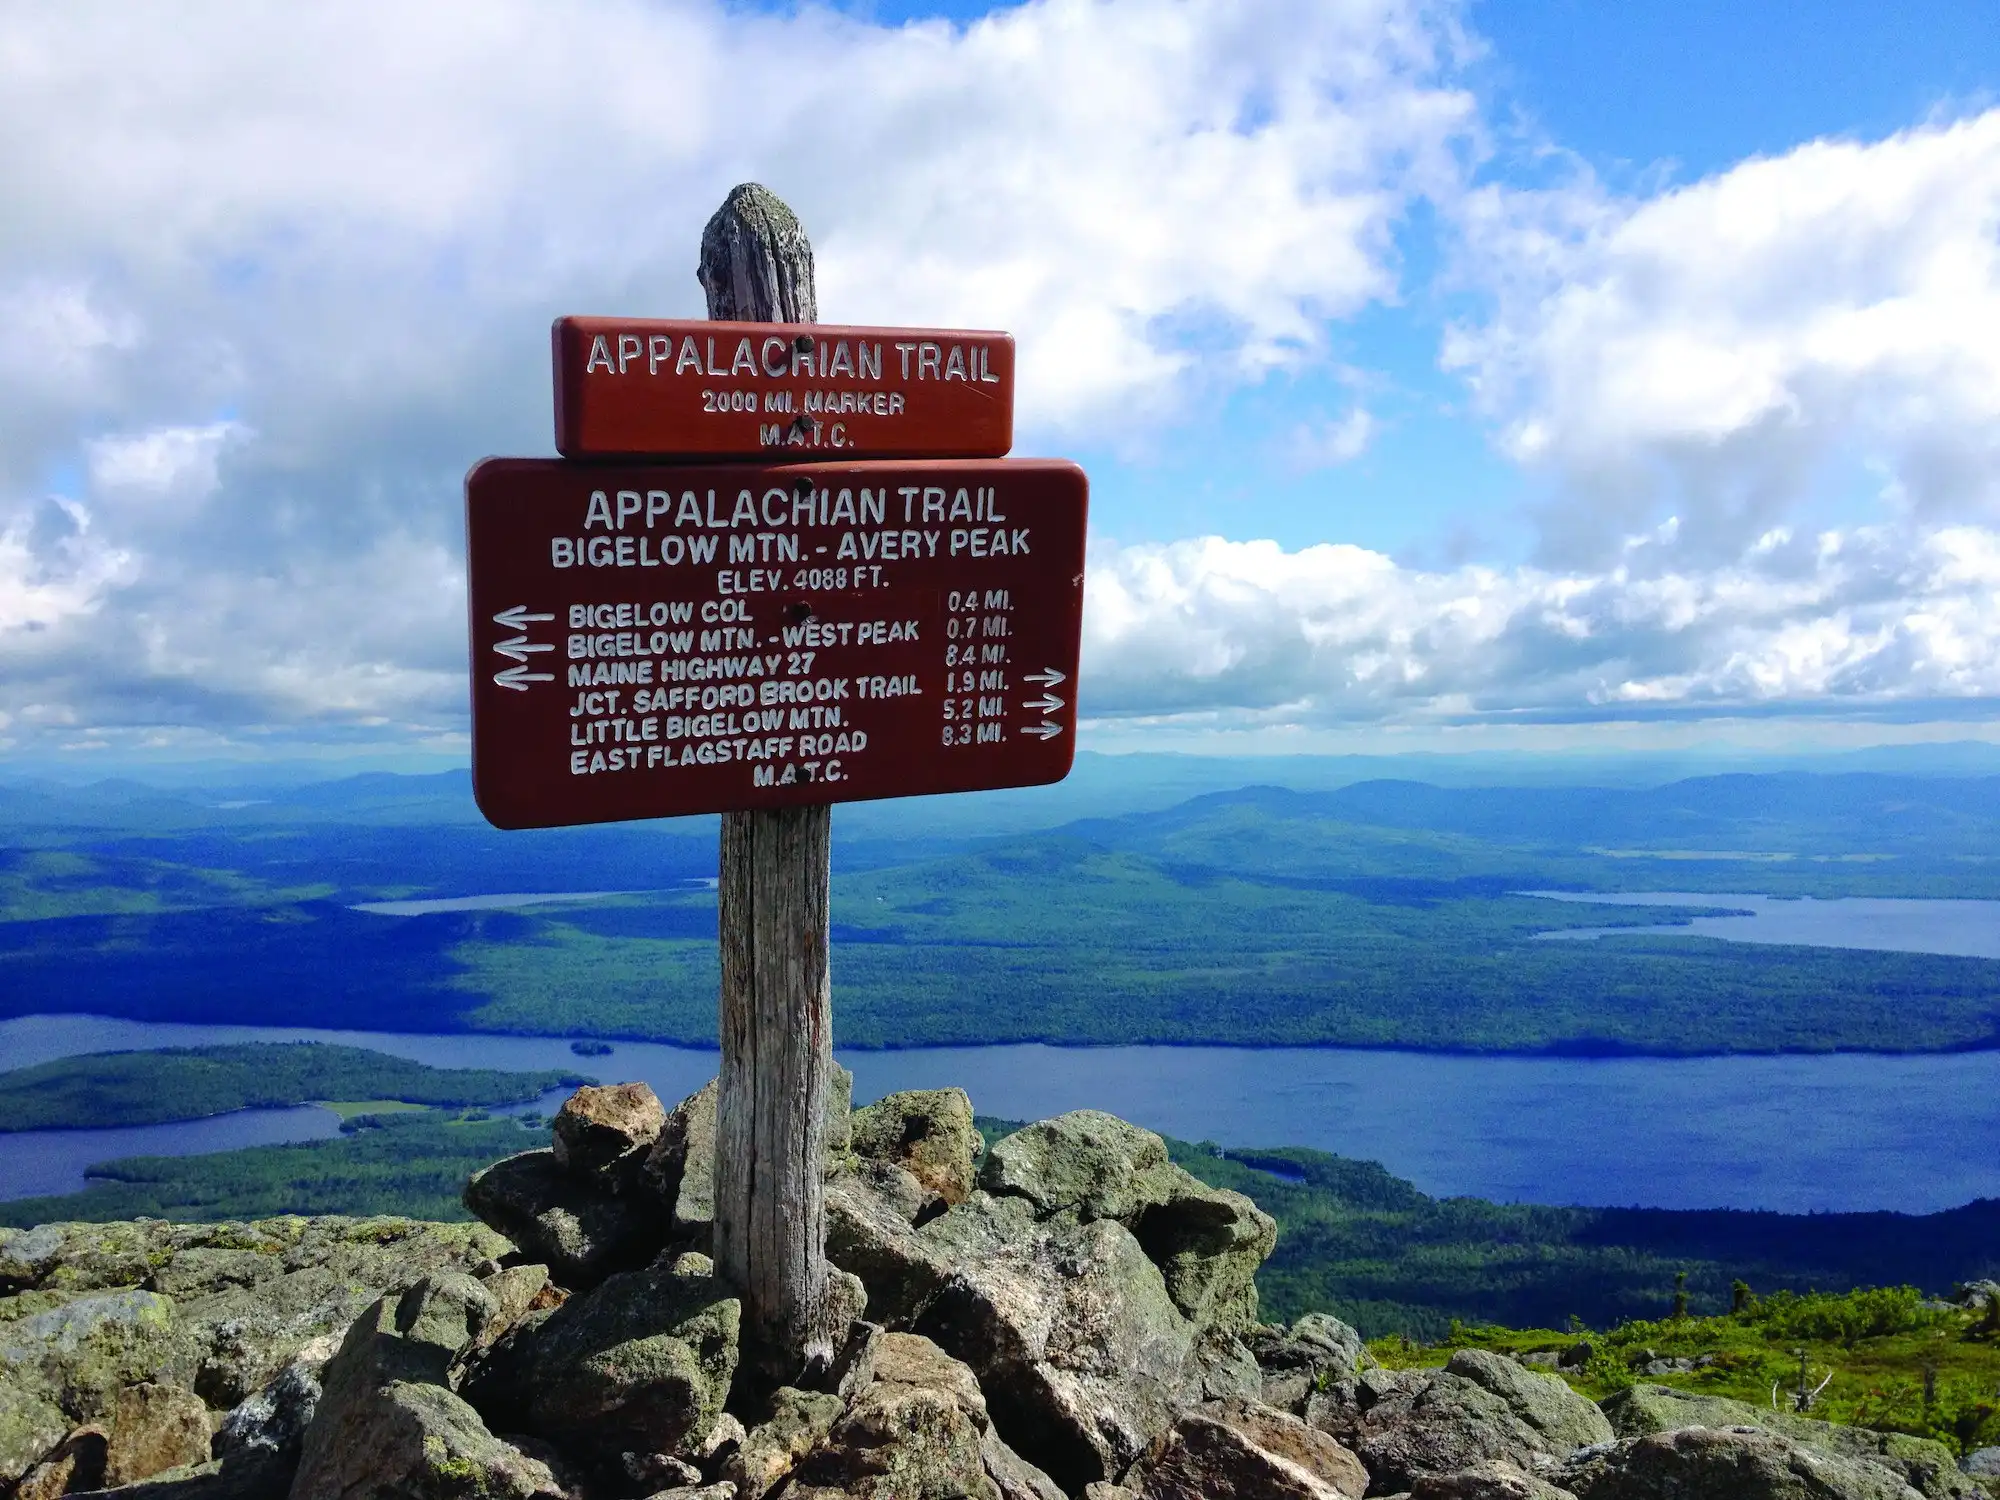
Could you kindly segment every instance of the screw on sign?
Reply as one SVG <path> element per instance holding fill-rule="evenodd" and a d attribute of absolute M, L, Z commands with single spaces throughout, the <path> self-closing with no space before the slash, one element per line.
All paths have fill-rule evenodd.
<path fill-rule="evenodd" d="M 592 466 L 520 459 L 483 462 L 466 481 L 473 640 L 484 658 L 473 692 L 475 796 L 492 823 L 516 828 L 1033 785 L 1061 780 L 1073 758 L 1087 488 L 1082 470 L 1060 460 L 920 461 L 774 466 Z"/>

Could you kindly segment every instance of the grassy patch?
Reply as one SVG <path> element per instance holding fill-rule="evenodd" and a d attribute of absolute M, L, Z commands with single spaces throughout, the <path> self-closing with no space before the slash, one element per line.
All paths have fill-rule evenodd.
<path fill-rule="evenodd" d="M 1787 1293 L 1747 1298 L 1734 1313 L 1631 1321 L 1602 1332 L 1578 1326 L 1560 1330 L 1457 1325 L 1436 1343 L 1422 1344 L 1391 1336 L 1370 1343 L 1378 1358 L 1391 1367 L 1441 1365 L 1457 1347 L 1477 1347 L 1515 1355 L 1556 1353 L 1587 1344 L 1589 1359 L 1561 1372 L 1577 1390 L 1596 1400 L 1640 1380 L 1745 1402 L 1761 1410 L 1796 1411 L 1800 1386 L 1815 1394 L 1803 1415 L 1941 1440 L 1959 1454 L 2000 1443 L 2000 1324 L 1990 1314 L 1936 1306 L 1912 1287 L 1886 1287 L 1835 1293 Z M 1685 1363 L 1693 1369 L 1662 1368 Z"/>

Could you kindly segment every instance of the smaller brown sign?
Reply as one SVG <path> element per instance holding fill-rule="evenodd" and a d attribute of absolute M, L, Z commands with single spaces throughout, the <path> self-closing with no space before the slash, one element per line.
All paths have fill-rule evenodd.
<path fill-rule="evenodd" d="M 999 332 L 726 322 L 563 317 L 552 328 L 557 450 L 567 457 L 765 457 L 771 459 L 906 457 L 1001 457 L 1012 447 L 1014 341 Z"/>

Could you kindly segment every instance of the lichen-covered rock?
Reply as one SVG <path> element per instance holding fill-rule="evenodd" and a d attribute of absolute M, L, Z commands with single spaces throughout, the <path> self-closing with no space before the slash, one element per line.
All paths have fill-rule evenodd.
<path fill-rule="evenodd" d="M 323 1395 L 319 1375 L 326 1360 L 302 1358 L 293 1362 L 225 1415 L 211 1439 L 211 1453 L 224 1462 L 237 1458 L 265 1457 L 289 1471 L 296 1467 L 303 1440 Z"/>
<path fill-rule="evenodd" d="M 253 1394 L 321 1339 L 333 1350 L 354 1320 L 383 1293 L 406 1288 L 438 1271 L 464 1272 L 511 1251 L 510 1243 L 481 1223 L 437 1224 L 398 1218 L 360 1219 L 330 1216 L 218 1225 L 174 1225 L 188 1240 L 158 1274 L 169 1272 L 191 1251 L 249 1251 L 269 1262 L 269 1273 L 223 1284 L 221 1290 L 177 1304 L 171 1349 L 160 1378 L 195 1389 L 213 1408 L 230 1409 Z"/>
<path fill-rule="evenodd" d="M 460 1496 L 491 1500 L 560 1495 L 560 1488 L 546 1467 L 489 1433 L 476 1412 L 447 1387 L 458 1378 L 465 1357 L 480 1348 L 503 1315 L 498 1302 L 479 1282 L 461 1271 L 433 1274 L 398 1294 L 381 1297 L 353 1324 L 320 1376 L 322 1394 L 304 1435 L 291 1493 L 293 1500 L 367 1500 L 371 1497 Z"/>
<path fill-rule="evenodd" d="M 1810 1448 L 1879 1465 L 1930 1500 L 1983 1500 L 1985 1492 L 1965 1476 L 1949 1449 L 1934 1440 L 1821 1421 L 1791 1413 L 1783 1413 L 1726 1398 L 1642 1383 L 1611 1395 L 1599 1404 L 1619 1437 L 1638 1437 L 1690 1427 L 1761 1427 Z"/>
<path fill-rule="evenodd" d="M 735 1484 L 740 1500 L 759 1500 L 794 1469 L 800 1459 L 822 1441 L 845 1412 L 845 1403 L 837 1396 L 807 1392 L 783 1386 L 772 1396 L 770 1417 L 749 1430 L 723 1468 L 721 1477 Z"/>
<path fill-rule="evenodd" d="M 553 1438 L 612 1443 L 638 1451 L 685 1453 L 699 1447 L 720 1414 L 737 1364 L 741 1305 L 712 1274 L 704 1257 L 685 1256 L 635 1272 L 620 1273 L 496 1344 L 491 1361 L 468 1382 L 466 1393 L 504 1429 L 519 1427 Z"/>
<path fill-rule="evenodd" d="M 1144 1209 L 1164 1201 L 1171 1163 L 1163 1140 L 1157 1135 L 1099 1110 L 1079 1110 L 1028 1125 L 992 1145 L 979 1173 L 979 1185 L 994 1196 L 1011 1195 L 1027 1199 L 1042 1217 L 1073 1210 L 1082 1219 L 1132 1220 Z"/>
<path fill-rule="evenodd" d="M 1262 1450 L 1290 1461 L 1349 1496 L 1360 1497 L 1369 1485 L 1369 1474 L 1358 1458 L 1339 1442 L 1295 1416 L 1254 1402 L 1237 1399 L 1206 1403 L 1201 1413 L 1230 1427 Z"/>
<path fill-rule="evenodd" d="M 1164 1200 L 1140 1211 L 1131 1227 L 1143 1248 L 1160 1268 L 1173 1301 L 1197 1328 L 1245 1332 L 1257 1325 L 1256 1272 L 1270 1254 L 1276 1242 L 1276 1222 L 1244 1195 L 1230 1190 L 1210 1188 L 1176 1166 L 1156 1177 Z"/>
<path fill-rule="evenodd" d="M 1244 1337 L 1261 1371 L 1263 1404 L 1303 1416 L 1307 1396 L 1331 1382 L 1352 1378 L 1362 1370 L 1379 1366 L 1357 1330 L 1328 1314 L 1310 1313 L 1301 1317 L 1287 1329 L 1273 1324 L 1250 1330 Z"/>
<path fill-rule="evenodd" d="M 855 1155 L 901 1168 L 931 1196 L 949 1206 L 964 1202 L 972 1190 L 979 1136 L 974 1126 L 971 1100 L 961 1088 L 894 1092 L 853 1113 L 850 1148 Z"/>
<path fill-rule="evenodd" d="M 109 1418 L 120 1389 L 153 1379 L 163 1363 L 173 1332 L 173 1304 L 167 1297 L 133 1288 L 82 1293 L 37 1313 L 0 1324 L 0 1474 L 12 1480 L 72 1426 Z M 47 1433 L 51 1408 L 63 1414 L 52 1437 Z"/>
<path fill-rule="evenodd" d="M 1105 1218 L 1086 1224 L 1057 1220 L 956 1266 L 928 1300 L 914 1327 L 974 1370 L 1003 1439 L 1070 1491 L 1090 1481 L 1114 1478 L 1172 1423 L 1178 1407 L 1199 1399 L 1194 1331 L 1174 1306 L 1159 1272 L 1127 1229 Z"/>
<path fill-rule="evenodd" d="M 1084 1221 L 1110 1217 L 1131 1229 L 1162 1272 L 1175 1303 L 1198 1330 L 1248 1331 L 1256 1325 L 1257 1297 L 1253 1275 L 1275 1246 L 1276 1223 L 1239 1192 L 1210 1188 L 1171 1161 L 1161 1137 L 1100 1111 L 1080 1110 L 1027 1126 L 993 1145 L 980 1171 L 980 1184 L 990 1195 L 1026 1199 L 1040 1219 L 1069 1213 Z"/>
<path fill-rule="evenodd" d="M 331 1423 L 326 1408 L 315 1422 L 289 1500 L 515 1500 L 565 1500 L 562 1489 L 547 1466 L 489 1432 L 474 1409 L 444 1386 L 423 1382 L 393 1381 L 343 1405 Z"/>
<path fill-rule="evenodd" d="M 1613 1434 L 1604 1414 L 1553 1375 L 1535 1372 L 1485 1350 L 1459 1350 L 1441 1371 L 1366 1371 L 1308 1399 L 1306 1419 L 1353 1450 L 1368 1469 L 1377 1494 L 1406 1490 L 1422 1475 L 1459 1473 L 1491 1460 L 1502 1460 L 1530 1472 L 1585 1445 L 1611 1441 Z"/>
<path fill-rule="evenodd" d="M 640 1185 L 641 1171 L 664 1126 L 667 1114 L 653 1090 L 642 1081 L 621 1084 L 578 1088 L 561 1106 L 552 1124 L 554 1163 L 570 1176 L 612 1194 L 622 1194 Z"/>
<path fill-rule="evenodd" d="M 0 1379 L 0 1490 L 19 1478 L 62 1440 L 72 1424 L 55 1400 L 53 1392 L 39 1382 L 32 1383 L 9 1376 Z"/>
<path fill-rule="evenodd" d="M 401 1380 L 443 1385 L 456 1384 L 460 1358 L 480 1345 L 501 1315 L 498 1303 L 480 1283 L 462 1272 L 444 1272 L 427 1278 L 400 1293 L 380 1298 L 353 1324 L 322 1372 L 323 1403 L 336 1408 L 352 1392 Z"/>
<path fill-rule="evenodd" d="M 1047 1475 L 1013 1450 L 989 1424 L 981 1439 L 981 1455 L 986 1475 L 998 1491 L 1001 1500 L 1068 1500 L 1061 1488 Z"/>
<path fill-rule="evenodd" d="M 531 1259 L 548 1265 L 559 1283 L 574 1290 L 592 1286 L 614 1271 L 634 1269 L 647 1263 L 668 1240 L 668 1220 L 650 1194 L 640 1193 L 611 1197 L 565 1175 L 550 1148 L 509 1157 L 473 1175 L 466 1183 L 462 1200 L 471 1212 L 520 1247 Z"/>
<path fill-rule="evenodd" d="M 876 1374 L 825 1438 L 802 1459 L 782 1492 L 787 1500 L 1003 1500 L 1002 1490 L 988 1474 L 984 1440 L 989 1426 L 984 1402 L 970 1371 L 924 1339 L 890 1334 L 877 1355 Z"/>
<path fill-rule="evenodd" d="M 1421 1476 L 1414 1483 L 1409 1500 L 1576 1500 L 1570 1492 L 1504 1462 L 1494 1461 L 1454 1474 Z"/>
<path fill-rule="evenodd" d="M 868 1294 L 863 1316 L 885 1324 L 909 1317 L 940 1284 L 945 1273 L 934 1244 L 915 1229 L 896 1198 L 878 1189 L 870 1174 L 843 1172 L 832 1177 L 825 1189 L 827 1226 L 826 1253 L 831 1265 L 860 1277 Z M 894 1168 L 886 1169 L 908 1182 L 907 1175 Z"/>
<path fill-rule="evenodd" d="M 1551 1473 L 1549 1478 L 1581 1500 L 1915 1500 L 1916 1492 L 1879 1465 L 1811 1448 L 1764 1429 L 1690 1427 L 1596 1446 Z"/>
<path fill-rule="evenodd" d="M 126 1388 L 117 1393 L 110 1420 L 104 1482 L 107 1487 L 130 1484 L 171 1469 L 208 1462 L 211 1436 L 207 1409 L 201 1398 L 185 1388 L 146 1382 Z"/>
<path fill-rule="evenodd" d="M 1203 1414 L 1188 1414 L 1157 1442 L 1125 1482 L 1143 1500 L 1358 1500 L 1358 1494 L 1348 1494 L 1291 1460 L 1266 1450 L 1235 1427 Z"/>
<path fill-rule="evenodd" d="M 644 1175 L 655 1201 L 667 1212 L 671 1236 L 706 1249 L 710 1243 L 714 1214 L 714 1169 L 718 1080 L 713 1080 L 670 1110 L 644 1166 Z"/>
<path fill-rule="evenodd" d="M 102 1426 L 85 1425 L 68 1434 L 20 1479 L 12 1493 L 12 1500 L 54 1500 L 73 1491 L 88 1492 L 104 1488 L 110 1437 Z"/>

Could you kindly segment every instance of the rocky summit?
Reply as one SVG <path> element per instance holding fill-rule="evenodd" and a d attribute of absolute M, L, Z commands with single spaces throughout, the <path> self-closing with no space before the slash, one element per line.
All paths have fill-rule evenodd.
<path fill-rule="evenodd" d="M 712 1268 L 715 1086 L 666 1109 L 643 1084 L 578 1090 L 555 1121 L 552 1147 L 495 1163 L 465 1185 L 474 1225 L 327 1217 L 219 1224 L 56 1224 L 0 1233 L 0 1500 L 101 1493 L 146 1500 L 1208 1500 L 1969 1500 L 1987 1493 L 1939 1444 L 1810 1421 L 1649 1385 L 1591 1404 L 1554 1375 L 1484 1351 L 1460 1350 L 1441 1370 L 1382 1370 L 1351 1327 L 1321 1314 L 1284 1327 L 1260 1322 L 1254 1275 L 1275 1244 L 1275 1224 L 1243 1195 L 1209 1188 L 1172 1162 L 1160 1137 L 1094 1110 L 1037 1122 L 984 1149 L 963 1091 L 902 1092 L 852 1112 L 837 1088 L 824 1165 L 833 1296 L 843 1331 L 836 1361 L 773 1388 L 740 1344 L 741 1305 Z"/>

